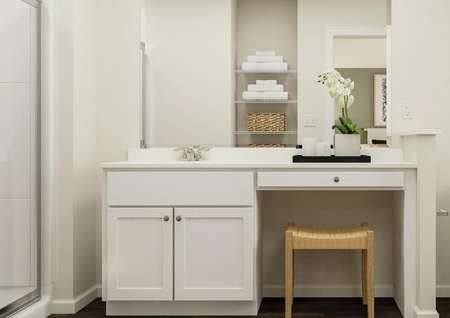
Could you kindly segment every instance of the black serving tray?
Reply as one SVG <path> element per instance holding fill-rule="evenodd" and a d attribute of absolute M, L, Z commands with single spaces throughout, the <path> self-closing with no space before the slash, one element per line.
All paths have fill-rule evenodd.
<path fill-rule="evenodd" d="M 356 156 L 310 156 L 295 155 L 293 158 L 293 163 L 371 163 L 371 157 L 366 155 Z"/>

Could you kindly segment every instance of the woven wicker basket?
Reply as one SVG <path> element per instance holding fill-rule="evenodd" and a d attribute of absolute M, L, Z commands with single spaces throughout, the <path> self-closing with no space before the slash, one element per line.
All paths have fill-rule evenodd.
<path fill-rule="evenodd" d="M 248 113 L 248 131 L 255 132 L 261 131 L 268 132 L 281 132 L 286 130 L 285 113 L 276 112 L 274 113 Z"/>

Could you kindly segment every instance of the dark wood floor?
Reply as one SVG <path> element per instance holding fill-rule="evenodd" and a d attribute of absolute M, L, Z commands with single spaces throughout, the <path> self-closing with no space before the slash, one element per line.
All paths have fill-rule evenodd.
<path fill-rule="evenodd" d="M 304 298 L 295 300 L 293 311 L 294 313 L 294 318 L 366 318 L 366 308 L 361 303 L 361 299 L 357 298 Z M 284 303 L 282 298 L 265 298 L 261 306 L 258 317 L 269 318 L 274 317 L 276 318 L 284 316 Z M 105 312 L 105 304 L 98 298 L 75 315 L 53 315 L 52 318 L 64 317 L 79 318 L 95 318 L 106 317 Z M 398 318 L 402 317 L 392 298 L 376 298 L 376 317 L 383 318 Z M 441 318 L 450 318 L 450 298 L 441 298 L 437 300 L 437 308 Z"/>

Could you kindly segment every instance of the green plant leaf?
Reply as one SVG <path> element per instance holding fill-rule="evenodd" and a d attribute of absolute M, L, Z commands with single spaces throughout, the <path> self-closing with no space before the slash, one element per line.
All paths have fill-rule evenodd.
<path fill-rule="evenodd" d="M 338 131 L 339 131 L 343 134 L 348 134 L 347 131 L 344 127 L 340 125 L 336 125 L 335 127 L 336 127 Z"/>
<path fill-rule="evenodd" d="M 336 129 L 343 134 L 361 134 L 362 130 L 362 129 L 358 127 L 357 123 L 353 122 L 350 118 L 346 117 L 339 117 L 339 119 L 333 127 L 333 129 Z"/>

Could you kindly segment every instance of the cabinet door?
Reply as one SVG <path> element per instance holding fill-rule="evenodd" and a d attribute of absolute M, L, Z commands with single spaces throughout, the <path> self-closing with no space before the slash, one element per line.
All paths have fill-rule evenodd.
<path fill-rule="evenodd" d="M 128 300 L 142 301 L 147 300 L 173 300 L 173 208 L 115 208 L 107 210 L 107 300 L 113 301 Z"/>
<path fill-rule="evenodd" d="M 254 248 L 254 209 L 248 208 L 180 208 L 175 210 L 175 300 L 195 301 L 200 300 L 216 301 L 237 300 L 253 300 L 253 271 L 255 253 Z"/>

